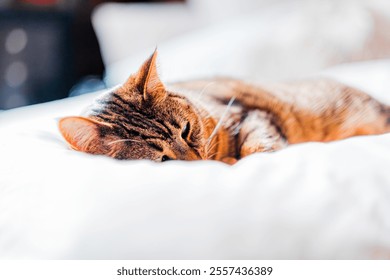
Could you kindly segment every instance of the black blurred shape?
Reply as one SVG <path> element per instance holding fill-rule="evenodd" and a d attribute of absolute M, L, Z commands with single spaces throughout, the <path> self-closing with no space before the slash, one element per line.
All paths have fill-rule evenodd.
<path fill-rule="evenodd" d="M 102 75 L 104 69 L 96 37 L 91 24 L 89 16 L 85 17 L 80 17 L 73 13 L 65 11 L 42 10 L 4 10 L 0 11 L 0 109 L 7 109 L 25 105 L 39 103 L 67 97 L 69 90 L 78 80 L 87 75 Z M 20 43 L 26 45 L 20 50 Z"/>
<path fill-rule="evenodd" d="M 68 14 L 59 12 L 23 11 L 9 10 L 0 12 L 0 108 L 5 109 L 52 100 L 65 97 L 70 85 L 74 79 L 72 62 L 73 58 L 70 37 L 71 18 Z M 18 42 L 24 38 L 17 38 L 12 40 L 12 35 L 18 33 L 24 35 L 25 46 L 20 50 L 18 48 Z M 24 66 L 16 69 L 13 68 L 14 65 Z M 16 48 L 13 52 L 13 47 Z"/>
<path fill-rule="evenodd" d="M 86 77 L 91 76 L 98 79 L 102 77 L 104 68 L 97 39 L 90 20 L 91 12 L 95 6 L 104 2 L 113 2 L 105 0 L 41 1 L 10 0 L 5 4 L 0 3 L 0 109 L 7 109 L 59 99 L 67 97 L 71 88 Z M 116 2 L 172 2 L 184 0 L 119 0 Z M 32 3 L 51 2 L 46 7 Z"/>

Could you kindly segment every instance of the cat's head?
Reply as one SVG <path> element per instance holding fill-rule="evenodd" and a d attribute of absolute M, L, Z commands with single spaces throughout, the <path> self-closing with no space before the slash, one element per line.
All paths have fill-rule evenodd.
<path fill-rule="evenodd" d="M 207 159 L 206 143 L 215 125 L 199 107 L 195 106 L 186 98 L 167 90 L 159 78 L 156 67 L 156 61 L 157 51 L 142 65 L 138 72 L 130 76 L 125 84 L 112 92 L 105 94 L 94 103 L 86 117 L 64 117 L 59 122 L 59 130 L 65 139 L 73 149 L 89 153 L 107 155 L 119 159 L 148 159 L 156 161 L 164 161 L 172 159 L 188 160 Z"/>

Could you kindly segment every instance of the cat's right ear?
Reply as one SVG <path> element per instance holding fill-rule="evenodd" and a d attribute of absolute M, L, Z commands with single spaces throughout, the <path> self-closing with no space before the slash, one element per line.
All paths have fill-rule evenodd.
<path fill-rule="evenodd" d="M 92 153 L 96 153 L 101 145 L 102 140 L 100 134 L 102 127 L 110 127 L 109 124 L 99 122 L 88 118 L 82 117 L 66 117 L 59 120 L 58 126 L 61 133 L 64 138 L 74 150 Z"/>
<path fill-rule="evenodd" d="M 124 86 L 131 88 L 135 86 L 138 90 L 143 96 L 144 100 L 150 102 L 159 102 L 164 100 L 166 96 L 165 88 L 159 77 L 157 69 L 157 48 L 150 57 L 143 63 L 138 72 L 130 76 Z"/>

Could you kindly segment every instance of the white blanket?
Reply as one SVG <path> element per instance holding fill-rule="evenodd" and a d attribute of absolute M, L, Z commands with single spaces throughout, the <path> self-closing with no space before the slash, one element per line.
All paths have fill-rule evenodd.
<path fill-rule="evenodd" d="M 0 113 L 0 258 L 91 259 L 215 259 L 264 258 L 268 259 L 367 258 L 390 258 L 390 135 L 358 137 L 328 144 L 312 143 L 297 145 L 275 153 L 251 155 L 232 167 L 216 162 L 170 162 L 159 164 L 146 161 L 117 161 L 109 158 L 84 154 L 70 150 L 63 141 L 56 127 L 56 119 L 62 116 L 78 114 L 97 94 L 92 94 L 74 98 Z M 336 68 L 325 73 L 363 88 L 379 98 L 390 103 L 390 61 L 379 61 Z"/>

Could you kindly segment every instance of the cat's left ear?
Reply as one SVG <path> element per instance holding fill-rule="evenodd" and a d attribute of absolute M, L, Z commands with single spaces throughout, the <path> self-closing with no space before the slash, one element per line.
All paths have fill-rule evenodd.
<path fill-rule="evenodd" d="M 96 121 L 89 118 L 81 117 L 65 117 L 60 119 L 58 125 L 60 131 L 65 140 L 66 140 L 73 149 L 94 154 L 103 154 L 104 139 L 99 135 L 102 129 L 111 127 L 109 124 Z"/>
<path fill-rule="evenodd" d="M 135 76 L 135 82 L 140 91 L 143 95 L 145 101 L 152 102 L 159 102 L 163 101 L 166 97 L 166 93 L 165 88 L 158 75 L 156 62 L 157 58 L 157 48 L 149 59 L 145 61 Z"/>

